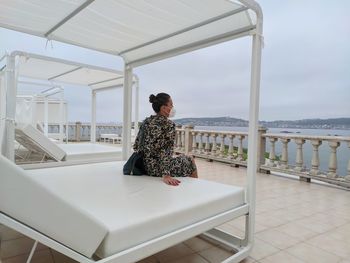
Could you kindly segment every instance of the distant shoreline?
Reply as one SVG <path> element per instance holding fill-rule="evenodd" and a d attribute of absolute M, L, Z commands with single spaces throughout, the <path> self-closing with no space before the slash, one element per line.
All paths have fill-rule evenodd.
<path fill-rule="evenodd" d="M 259 124 L 260 125 L 267 128 L 292 129 L 316 129 L 343 130 L 350 130 L 350 118 L 336 118 L 332 119 L 309 119 L 290 121 L 285 120 L 269 121 L 260 121 Z M 175 119 L 174 122 L 179 125 L 186 125 L 190 124 L 196 126 L 210 126 L 233 127 L 248 127 L 248 122 L 247 120 L 230 117 L 205 117 L 201 118 L 189 118 Z"/>

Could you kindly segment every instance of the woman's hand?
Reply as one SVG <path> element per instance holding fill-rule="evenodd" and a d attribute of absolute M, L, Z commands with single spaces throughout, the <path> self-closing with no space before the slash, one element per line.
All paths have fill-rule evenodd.
<path fill-rule="evenodd" d="M 163 181 L 167 184 L 170 185 L 177 186 L 182 182 L 179 180 L 174 178 L 169 175 L 167 175 L 163 177 Z"/>

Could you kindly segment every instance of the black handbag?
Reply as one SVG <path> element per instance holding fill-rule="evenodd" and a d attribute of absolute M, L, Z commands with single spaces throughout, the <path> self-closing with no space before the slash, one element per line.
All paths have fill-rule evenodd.
<path fill-rule="evenodd" d="M 126 175 L 147 175 L 147 172 L 144 164 L 143 157 L 143 153 L 144 152 L 140 151 L 138 152 L 134 152 L 129 158 L 123 167 L 123 174 Z M 139 138 L 139 147 L 143 148 L 142 147 L 144 142 L 144 125 L 142 124 L 140 128 L 138 136 Z"/>
<path fill-rule="evenodd" d="M 146 175 L 147 173 L 144 165 L 143 158 L 143 154 L 140 152 L 134 152 L 130 157 L 123 167 L 123 171 L 124 175 Z"/>

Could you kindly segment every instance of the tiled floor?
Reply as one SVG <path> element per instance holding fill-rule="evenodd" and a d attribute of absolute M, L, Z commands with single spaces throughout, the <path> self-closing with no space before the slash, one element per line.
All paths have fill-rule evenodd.
<path fill-rule="evenodd" d="M 242 262 L 248 263 L 252 262 L 271 263 L 323 263 L 350 263 L 350 191 L 347 191 L 313 183 L 307 183 L 266 174 L 257 174 L 257 197 L 255 239 L 255 246 L 249 258 Z M 195 237 L 141 261 L 143 263 L 168 262 L 178 263 L 182 262 L 197 263 L 220 262 L 232 253 L 198 237 Z M 2 263 L 18 263 L 25 262 L 33 241 L 0 225 L 1 243 L 1 253 Z M 201 178 L 234 185 L 245 186 L 246 176 L 246 168 L 235 168 L 215 162 L 208 162 L 197 159 L 199 173 Z M 34 254 L 33 263 L 69 263 L 74 261 L 40 244 Z M 239 218 L 221 226 L 221 228 L 236 235 L 244 235 L 244 218 Z"/>

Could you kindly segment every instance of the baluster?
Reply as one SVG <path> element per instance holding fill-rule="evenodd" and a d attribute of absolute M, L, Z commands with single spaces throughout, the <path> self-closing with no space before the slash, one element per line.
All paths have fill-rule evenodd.
<path fill-rule="evenodd" d="M 221 140 L 220 145 L 220 157 L 221 157 L 223 158 L 225 154 L 225 147 L 224 142 L 225 136 L 224 134 L 220 134 L 219 136 Z"/>
<path fill-rule="evenodd" d="M 282 169 L 287 169 L 289 168 L 288 163 L 288 144 L 290 141 L 290 139 L 284 138 L 280 138 L 280 140 L 282 144 L 282 154 L 279 167 Z"/>
<path fill-rule="evenodd" d="M 213 138 L 213 142 L 212 146 L 211 155 L 216 156 L 217 152 L 216 154 L 217 150 L 217 140 L 216 142 L 217 134 L 215 133 L 212 134 Z"/>
<path fill-rule="evenodd" d="M 181 134 L 179 130 L 178 129 L 176 133 L 177 137 L 177 149 L 180 150 L 181 148 Z"/>
<path fill-rule="evenodd" d="M 345 176 L 345 179 L 349 181 L 350 181 L 350 160 L 349 158 L 347 169 L 347 176 Z M 348 147 L 350 150 L 350 140 L 348 143 Z"/>
<path fill-rule="evenodd" d="M 199 133 L 199 138 L 198 149 L 198 153 L 201 154 L 203 153 L 203 134 L 201 133 Z"/>
<path fill-rule="evenodd" d="M 313 151 L 311 165 L 312 166 L 311 169 L 310 174 L 313 175 L 319 175 L 320 173 L 319 168 L 320 164 L 319 155 L 319 147 L 322 143 L 322 141 L 320 140 L 311 140 L 312 148 L 313 146 Z"/>
<path fill-rule="evenodd" d="M 296 161 L 295 171 L 301 172 L 302 170 L 303 172 L 303 145 L 305 142 L 305 140 L 303 139 L 295 139 L 295 143 L 297 144 Z"/>
<path fill-rule="evenodd" d="M 272 167 L 276 166 L 276 161 L 275 148 L 275 144 L 278 139 L 279 138 L 271 137 L 269 138 L 270 144 L 269 161 L 268 165 Z"/>
<path fill-rule="evenodd" d="M 331 149 L 331 152 L 329 162 L 329 167 L 327 175 L 327 177 L 334 178 L 338 177 L 337 176 L 336 172 L 337 168 L 337 158 L 336 153 L 337 149 L 340 145 L 340 142 L 336 141 L 329 141 L 329 145 Z"/>
<path fill-rule="evenodd" d="M 244 160 L 243 155 L 243 141 L 245 137 L 244 135 L 240 135 L 239 138 L 239 142 L 237 155 L 237 159 L 238 161 L 242 161 Z"/>
<path fill-rule="evenodd" d="M 235 135 L 230 134 L 228 135 L 229 141 L 229 145 L 228 154 L 227 158 L 229 159 L 233 159 L 233 141 L 235 137 Z"/>
<path fill-rule="evenodd" d="M 196 153 L 197 144 L 196 141 L 196 132 L 192 131 L 194 132 L 191 133 L 193 137 L 192 144 L 192 154 Z"/>
<path fill-rule="evenodd" d="M 210 153 L 210 147 L 209 138 L 209 134 L 208 133 L 204 134 L 206 144 L 205 142 L 205 152 L 208 156 Z"/>
<path fill-rule="evenodd" d="M 176 151 L 178 148 L 178 130 L 175 130 L 175 134 L 174 145 Z"/>
<path fill-rule="evenodd" d="M 184 152 L 185 150 L 185 131 L 181 131 L 180 134 L 181 132 L 181 151 Z"/>

